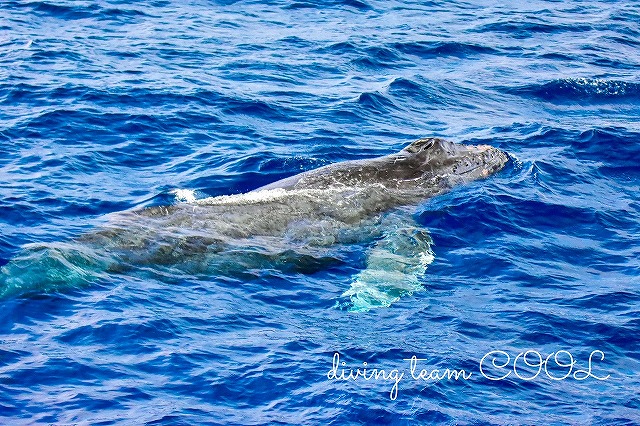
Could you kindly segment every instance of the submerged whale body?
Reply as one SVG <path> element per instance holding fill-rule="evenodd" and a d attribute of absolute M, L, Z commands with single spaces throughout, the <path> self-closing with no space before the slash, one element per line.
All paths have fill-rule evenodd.
<path fill-rule="evenodd" d="M 28 245 L 23 252 L 2 268 L 0 278 L 0 295 L 48 292 L 92 281 L 105 274 L 134 270 L 142 266 L 178 268 L 189 273 L 224 274 L 268 267 L 304 267 L 322 264 L 323 259 L 340 259 L 340 249 L 354 244 L 366 245 L 366 267 L 353 278 L 349 289 L 344 292 L 345 306 L 352 310 L 365 310 L 380 306 L 388 306 L 403 295 L 422 289 L 421 278 L 432 259 L 431 241 L 425 230 L 415 223 L 407 207 L 444 192 L 457 185 L 489 176 L 502 168 L 508 159 L 502 151 L 487 145 L 469 146 L 456 144 L 437 138 L 425 138 L 414 142 L 397 153 L 377 158 L 336 163 L 287 178 L 244 194 L 213 197 L 166 206 L 114 213 L 105 217 L 105 224 L 94 231 L 66 243 Z"/>

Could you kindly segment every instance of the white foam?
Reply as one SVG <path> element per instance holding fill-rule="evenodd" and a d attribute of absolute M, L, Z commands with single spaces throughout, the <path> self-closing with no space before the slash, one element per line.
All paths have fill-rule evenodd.
<path fill-rule="evenodd" d="M 172 191 L 171 191 L 175 196 L 175 197 L 178 202 L 183 202 L 192 203 L 197 201 L 196 195 L 194 190 L 186 189 L 176 189 Z"/>
<path fill-rule="evenodd" d="M 194 201 L 198 204 L 208 205 L 243 204 L 254 204 L 268 202 L 289 197 L 311 196 L 313 197 L 328 193 L 343 192 L 345 188 L 311 189 L 304 189 L 288 190 L 280 188 L 266 190 L 254 191 L 247 193 L 231 195 L 226 195 L 206 198 Z"/>

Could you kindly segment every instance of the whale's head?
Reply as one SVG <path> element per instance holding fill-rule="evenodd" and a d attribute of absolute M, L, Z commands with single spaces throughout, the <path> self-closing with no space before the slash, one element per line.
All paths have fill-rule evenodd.
<path fill-rule="evenodd" d="M 457 144 L 438 138 L 424 138 L 411 143 L 400 152 L 406 159 L 416 174 L 414 183 L 431 187 L 436 183 L 444 190 L 455 185 L 487 177 L 502 169 L 509 159 L 503 151 L 488 145 L 465 145 Z"/>

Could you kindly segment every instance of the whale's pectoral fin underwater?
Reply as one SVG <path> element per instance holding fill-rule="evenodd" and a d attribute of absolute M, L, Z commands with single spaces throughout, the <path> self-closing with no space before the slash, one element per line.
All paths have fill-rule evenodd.
<path fill-rule="evenodd" d="M 365 311 L 372 308 L 388 306 L 401 297 L 421 290 L 426 267 L 433 259 L 430 238 L 405 209 L 446 191 L 457 185 L 486 177 L 501 169 L 507 161 L 506 153 L 487 145 L 470 146 L 456 144 L 437 138 L 425 138 L 412 143 L 398 152 L 376 158 L 336 163 L 295 175 L 247 193 L 209 198 L 106 215 L 103 224 L 92 231 L 66 242 L 31 244 L 0 269 L 0 297 L 63 291 L 66 287 L 77 288 L 116 273 L 157 272 L 161 276 L 172 275 L 174 271 L 189 275 L 225 276 L 231 274 L 252 274 L 257 271 L 275 268 L 306 273 L 343 258 L 341 253 L 367 244 L 366 267 L 357 274 L 343 295 L 349 301 L 342 305 L 353 311 Z"/>
<path fill-rule="evenodd" d="M 343 293 L 341 297 L 349 297 L 349 302 L 336 303 L 338 307 L 347 309 L 351 311 L 367 311 L 373 308 L 389 306 L 403 296 L 410 295 L 424 289 L 422 282 L 427 267 L 434 259 L 434 254 L 431 248 L 432 240 L 424 228 L 415 222 L 410 216 L 395 213 L 383 218 L 385 233 L 366 251 L 366 267 L 354 277 L 349 289 Z"/>

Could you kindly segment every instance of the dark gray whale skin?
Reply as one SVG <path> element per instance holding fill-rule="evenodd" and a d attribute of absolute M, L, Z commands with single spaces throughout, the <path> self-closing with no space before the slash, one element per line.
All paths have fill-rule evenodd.
<path fill-rule="evenodd" d="M 280 188 L 289 189 L 324 189 L 338 185 L 349 187 L 365 187 L 379 184 L 393 192 L 403 192 L 408 195 L 418 197 L 428 197 L 448 189 L 457 184 L 489 176 L 503 167 L 507 160 L 506 154 L 495 148 L 487 145 L 473 146 L 458 145 L 439 138 L 423 138 L 412 143 L 397 153 L 377 158 L 342 162 L 333 164 L 284 179 L 258 189 L 259 190 Z"/>
<path fill-rule="evenodd" d="M 178 268 L 189 273 L 222 274 L 254 268 L 288 265 L 305 265 L 309 259 L 338 258 L 335 247 L 339 245 L 372 242 L 384 237 L 392 238 L 393 246 L 412 246 L 405 241 L 398 241 L 398 235 L 416 235 L 424 232 L 402 227 L 412 220 L 410 215 L 388 214 L 405 206 L 411 206 L 463 183 L 487 177 L 502 168 L 507 161 L 506 153 L 487 145 L 473 146 L 458 145 L 438 138 L 425 138 L 412 143 L 400 151 L 383 157 L 336 163 L 286 178 L 245 194 L 206 198 L 193 202 L 108 214 L 95 230 L 68 242 L 30 245 L 0 270 L 0 295 L 48 292 L 93 281 L 105 274 L 127 271 L 143 266 Z M 386 256 L 380 251 L 378 258 Z"/>

